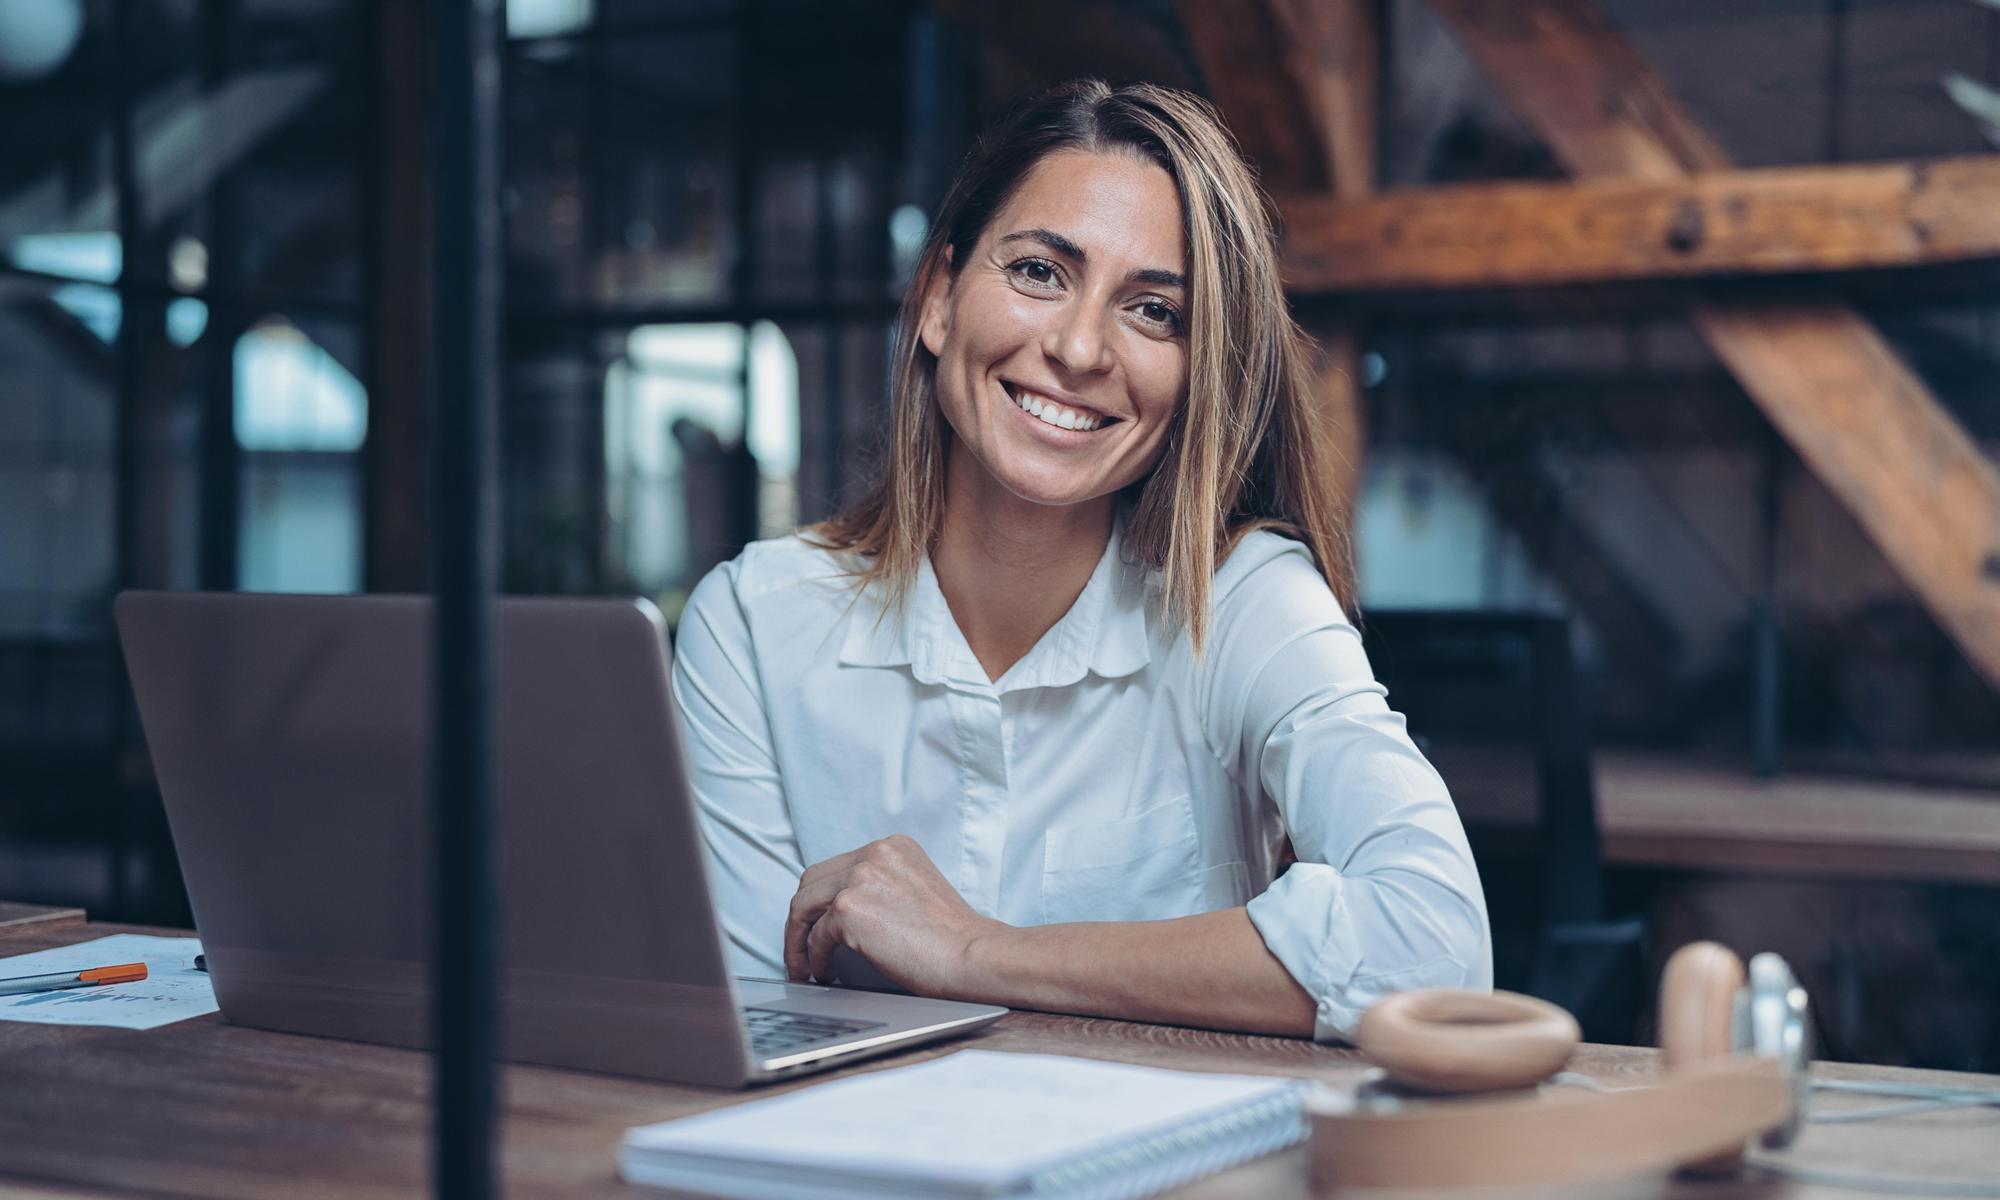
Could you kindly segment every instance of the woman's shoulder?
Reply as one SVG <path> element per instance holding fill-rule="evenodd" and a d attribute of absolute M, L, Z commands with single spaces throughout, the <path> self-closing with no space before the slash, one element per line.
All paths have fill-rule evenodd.
<path fill-rule="evenodd" d="M 1216 571 L 1211 590 L 1211 602 L 1218 619 L 1320 623 L 1330 618 L 1342 620 L 1346 618 L 1306 544 L 1280 530 L 1260 527 L 1242 535 Z"/>
<path fill-rule="evenodd" d="M 749 601 L 775 593 L 791 594 L 804 587 L 818 591 L 813 585 L 831 585 L 843 590 L 850 588 L 857 572 L 851 556 L 820 542 L 804 530 L 747 544 L 736 558 L 717 567 L 713 574 L 723 574 L 740 600 Z"/>
<path fill-rule="evenodd" d="M 1282 577 L 1296 578 L 1301 567 L 1325 585 L 1313 561 L 1311 552 L 1305 544 L 1281 530 L 1269 527 L 1258 527 L 1241 535 L 1217 567 L 1211 593 L 1218 598 L 1253 581 L 1266 582 Z"/>
<path fill-rule="evenodd" d="M 796 532 L 747 544 L 737 556 L 712 568 L 697 584 L 690 595 L 685 612 L 711 617 L 722 604 L 738 610 L 747 618 L 768 613 L 792 621 L 837 601 L 844 605 L 851 592 L 855 576 L 845 556 Z"/>
<path fill-rule="evenodd" d="M 724 644 L 789 645 L 802 637 L 821 637 L 837 623 L 853 597 L 855 577 L 844 555 L 796 533 L 750 543 L 734 558 L 712 568 L 694 588 L 681 615 L 680 628 L 700 627 Z"/>

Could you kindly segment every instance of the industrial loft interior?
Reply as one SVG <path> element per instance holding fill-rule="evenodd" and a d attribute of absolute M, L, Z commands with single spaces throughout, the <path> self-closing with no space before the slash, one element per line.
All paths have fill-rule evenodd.
<path fill-rule="evenodd" d="M 1290 308 L 1312 340 L 1354 532 L 1360 622 L 1374 671 L 1449 789 L 1469 836 L 1492 920 L 1495 984 L 1569 1007 L 1593 1042 L 1648 1042 L 1665 957 L 1694 938 L 1782 952 L 1811 992 L 1819 1058 L 2000 1073 L 2000 198 L 2000 9 L 1990 0 L 1522 0 L 1216 0 L 507 0 L 498 79 L 502 287 L 497 387 L 499 589 L 511 595 L 648 597 L 673 628 L 697 581 L 750 543 L 825 518 L 856 497 L 885 442 L 897 308 L 973 134 L 1020 97 L 1078 76 L 1180 87 L 1213 101 L 1272 199 Z M 435 529 L 431 62 L 424 5 L 360 0 L 0 0 L 0 901 L 86 909 L 92 920 L 192 929 L 192 912 L 112 617 L 123 589 L 315 593 L 428 591 Z M 1583 104 L 1522 33 L 1527 10 L 1574 16 L 1578 63 L 1619 82 L 1624 107 Z M 1369 13 L 1371 42 L 1342 35 L 1354 11 Z"/>

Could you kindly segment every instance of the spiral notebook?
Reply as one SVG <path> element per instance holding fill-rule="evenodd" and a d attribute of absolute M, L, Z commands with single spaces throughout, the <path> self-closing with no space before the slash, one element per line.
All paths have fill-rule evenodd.
<path fill-rule="evenodd" d="M 1148 1195 L 1298 1143 L 1305 1137 L 1301 1081 L 1270 1077 L 1202 1074 L 1069 1057 L 964 1050 L 939 1059 L 839 1080 L 702 1114 L 627 1130 L 620 1152 L 621 1175 L 629 1181 L 724 1197 L 789 1198 L 916 1196 L 959 1197 L 1054 1197 L 1117 1200 Z"/>

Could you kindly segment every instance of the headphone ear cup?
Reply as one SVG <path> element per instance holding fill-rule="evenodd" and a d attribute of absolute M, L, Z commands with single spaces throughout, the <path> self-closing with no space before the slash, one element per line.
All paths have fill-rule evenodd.
<path fill-rule="evenodd" d="M 1355 1045 L 1394 1082 L 1428 1092 L 1457 1093 L 1531 1087 L 1562 1069 L 1582 1036 L 1574 1017 L 1547 1001 L 1508 992 L 1477 993 L 1453 989 L 1426 989 L 1393 994 L 1373 1004 L 1362 1016 L 1354 1036 Z"/>
<path fill-rule="evenodd" d="M 1684 945 L 1671 956 L 1662 977 L 1659 1012 L 1659 1032 L 1663 1063 L 1669 1073 L 1704 1062 L 1722 1059 L 1735 1051 L 1734 1016 L 1737 999 L 1747 985 L 1747 974 L 1741 959 L 1726 947 L 1709 940 Z M 1728 1172 L 1741 1162 L 1742 1149 L 1688 1165 L 1685 1169 L 1696 1172 Z"/>
<path fill-rule="evenodd" d="M 1685 945 L 1672 955 L 1662 976 L 1659 1011 L 1660 1046 L 1665 1067 L 1670 1071 L 1727 1055 L 1734 1051 L 1733 1018 L 1735 1004 L 1748 979 L 1742 961 L 1728 948 L 1709 940 Z"/>

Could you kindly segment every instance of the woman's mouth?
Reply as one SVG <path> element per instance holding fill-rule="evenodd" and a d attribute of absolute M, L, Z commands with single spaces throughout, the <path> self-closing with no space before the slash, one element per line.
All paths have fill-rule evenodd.
<path fill-rule="evenodd" d="M 1002 386 L 1015 406 L 1028 415 L 1046 424 L 1060 429 L 1081 432 L 1092 432 L 1116 423 L 1116 418 L 1062 404 L 1054 399 L 1012 383 L 1003 382 Z"/>

